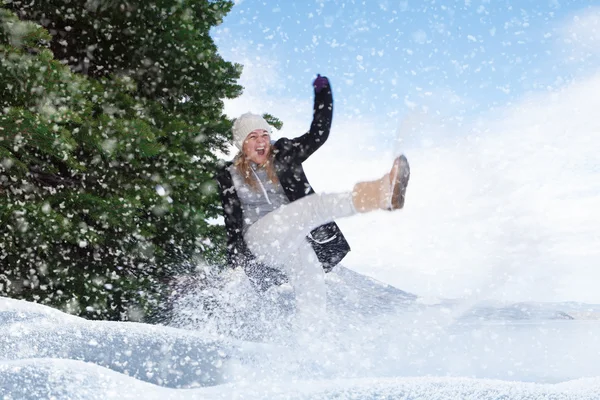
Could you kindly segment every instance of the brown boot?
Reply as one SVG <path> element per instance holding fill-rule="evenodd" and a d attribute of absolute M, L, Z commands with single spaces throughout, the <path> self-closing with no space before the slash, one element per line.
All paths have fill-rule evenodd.
<path fill-rule="evenodd" d="M 396 158 L 390 175 L 391 191 L 391 199 L 388 210 L 402 209 L 404 205 L 407 186 L 410 178 L 410 167 L 407 158 L 403 155 Z"/>
<path fill-rule="evenodd" d="M 405 156 L 401 155 L 395 159 L 392 170 L 380 179 L 374 181 L 362 182 L 356 184 L 352 192 L 354 206 L 357 211 L 362 213 L 377 210 L 377 209 L 390 210 L 401 209 L 404 205 L 406 189 L 410 175 L 410 170 L 408 162 Z"/>

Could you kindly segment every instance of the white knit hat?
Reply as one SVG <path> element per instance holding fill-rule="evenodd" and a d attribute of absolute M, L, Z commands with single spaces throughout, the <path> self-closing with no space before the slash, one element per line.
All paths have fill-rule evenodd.
<path fill-rule="evenodd" d="M 248 112 L 242 115 L 234 121 L 232 129 L 233 135 L 233 144 L 240 150 L 242 150 L 244 142 L 249 133 L 258 129 L 265 130 L 271 135 L 271 127 L 262 116 Z"/>

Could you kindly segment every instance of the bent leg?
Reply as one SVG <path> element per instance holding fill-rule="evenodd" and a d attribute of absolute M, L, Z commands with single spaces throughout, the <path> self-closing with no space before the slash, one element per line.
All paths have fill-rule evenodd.
<path fill-rule="evenodd" d="M 296 323 L 299 328 L 304 330 L 317 327 L 325 317 L 326 307 L 326 294 L 325 275 L 323 268 L 309 242 L 305 238 L 297 249 L 295 253 L 291 254 L 287 262 L 283 267 L 288 277 L 290 283 L 294 289 L 296 305 Z"/>
<path fill-rule="evenodd" d="M 245 234 L 245 238 L 250 250 L 260 261 L 271 265 L 284 264 L 289 258 L 290 254 L 294 253 L 305 241 L 305 237 L 314 229 L 326 223 L 332 222 L 336 219 L 350 216 L 356 213 L 352 201 L 352 193 L 330 194 L 319 194 L 315 193 L 304 197 L 280 208 L 268 214 L 252 225 Z"/>
<path fill-rule="evenodd" d="M 311 194 L 284 206 L 268 214 L 252 225 L 246 233 L 245 238 L 249 248 L 259 261 L 280 269 L 287 274 L 290 283 L 294 290 L 296 302 L 296 325 L 302 329 L 311 329 L 319 325 L 320 320 L 325 317 L 326 297 L 325 277 L 321 263 L 306 237 L 312 230 L 335 219 L 350 216 L 356 213 L 352 203 L 352 193 L 343 194 Z"/>

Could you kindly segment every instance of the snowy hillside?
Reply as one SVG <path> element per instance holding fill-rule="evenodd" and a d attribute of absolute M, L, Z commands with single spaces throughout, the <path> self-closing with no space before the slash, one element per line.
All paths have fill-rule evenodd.
<path fill-rule="evenodd" d="M 329 321 L 310 343 L 299 346 L 289 328 L 293 296 L 284 286 L 262 298 L 250 290 L 244 276 L 234 272 L 221 278 L 213 291 L 201 286 L 180 299 L 172 326 L 86 321 L 43 306 L 9 299 L 0 299 L 0 397 L 7 399 L 67 398 L 71 399 L 186 398 L 262 398 L 432 398 L 461 398 L 600 399 L 600 320 L 573 319 L 571 314 L 592 315 L 598 307 L 571 303 L 565 304 L 470 305 L 464 302 L 446 301 L 427 306 L 414 296 L 341 267 L 328 275 Z"/>

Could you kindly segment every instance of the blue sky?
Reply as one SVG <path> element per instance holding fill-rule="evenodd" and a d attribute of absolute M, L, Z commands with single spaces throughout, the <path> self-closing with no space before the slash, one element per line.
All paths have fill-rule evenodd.
<path fill-rule="evenodd" d="M 336 89 L 336 98 L 344 106 L 340 113 L 351 114 L 353 109 L 390 117 L 382 121 L 393 125 L 414 104 L 428 105 L 450 115 L 473 114 L 511 101 L 527 92 L 556 87 L 572 80 L 590 60 L 577 64 L 567 62 L 561 57 L 564 50 L 560 31 L 565 20 L 589 10 L 589 1 L 478 1 L 444 2 L 386 1 L 265 1 L 243 0 L 238 2 L 216 32 L 224 54 L 228 56 L 228 39 L 243 38 L 255 53 L 248 56 L 276 59 L 282 71 L 279 84 L 265 94 L 276 96 L 286 92 L 301 93 L 315 73 L 319 72 L 330 77 Z"/>
<path fill-rule="evenodd" d="M 353 249 L 343 262 L 344 266 L 425 297 L 471 297 L 501 300 L 582 301 L 600 303 L 596 282 L 600 281 L 600 171 L 597 151 L 600 145 L 600 6 L 591 7 L 587 1 L 554 1 L 421 3 L 408 1 L 349 1 L 275 2 L 240 0 L 213 34 L 223 58 L 245 65 L 240 82 L 245 88 L 242 96 L 225 102 L 225 113 L 233 119 L 244 112 L 271 113 L 284 121 L 284 128 L 272 136 L 294 137 L 307 131 L 312 117 L 312 81 L 317 72 L 330 77 L 336 99 L 332 132 L 328 142 L 303 165 L 315 191 L 347 191 L 359 180 L 381 177 L 396 153 L 404 151 L 411 163 L 411 177 L 405 209 L 398 213 L 375 212 L 338 221 Z"/>

